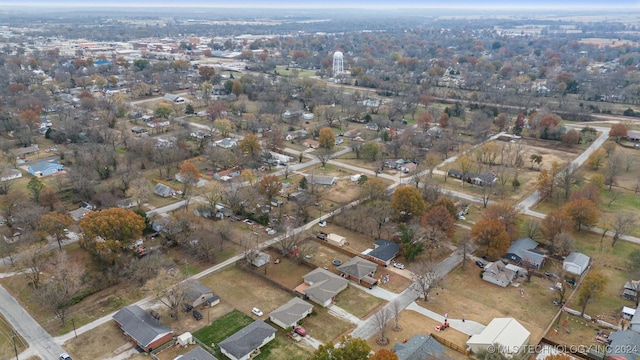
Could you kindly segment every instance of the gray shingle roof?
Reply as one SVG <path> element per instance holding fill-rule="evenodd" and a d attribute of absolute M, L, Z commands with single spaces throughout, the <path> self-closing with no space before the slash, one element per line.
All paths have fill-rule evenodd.
<path fill-rule="evenodd" d="M 369 252 L 368 255 L 377 259 L 384 261 L 388 261 L 394 258 L 398 254 L 399 250 L 399 246 L 397 243 L 382 239 L 380 239 L 375 242 L 376 248 Z"/>
<path fill-rule="evenodd" d="M 640 334 L 630 330 L 626 330 L 624 331 L 617 331 L 608 336 L 611 343 L 607 350 L 607 355 L 619 357 L 623 357 L 629 360 L 637 360 L 640 356 Z"/>
<path fill-rule="evenodd" d="M 366 276 L 373 272 L 377 269 L 377 264 L 365 259 L 356 256 L 337 268 L 337 270 L 354 277 L 358 279 L 362 279 Z"/>
<path fill-rule="evenodd" d="M 270 317 L 274 318 L 285 324 L 291 324 L 295 323 L 306 316 L 306 315 L 314 306 L 305 301 L 299 298 L 295 297 L 286 303 L 276 309 L 270 313 Z"/>
<path fill-rule="evenodd" d="M 313 284 L 305 290 L 305 295 L 315 299 L 320 302 L 324 302 L 336 296 L 338 293 L 346 288 L 348 284 L 347 280 L 322 268 L 317 268 L 303 276 L 306 283 Z"/>
<path fill-rule="evenodd" d="M 208 294 L 212 294 L 212 290 L 203 285 L 197 280 L 192 280 L 194 281 L 190 281 L 185 290 L 185 300 L 191 303 L 203 295 Z"/>
<path fill-rule="evenodd" d="M 443 345 L 438 342 L 432 337 L 423 335 L 414 335 L 405 343 L 396 343 L 393 349 L 399 360 L 429 359 L 432 358 L 441 359 L 448 358 L 443 355 L 445 350 Z"/>
<path fill-rule="evenodd" d="M 158 183 L 154 188 L 154 192 L 155 194 L 163 197 L 167 197 L 175 195 L 175 190 L 164 184 L 160 183 Z"/>
<path fill-rule="evenodd" d="M 197 346 L 197 347 L 185 354 L 179 359 L 183 360 L 218 360 L 214 356 L 209 353 L 199 346 Z"/>
<path fill-rule="evenodd" d="M 147 346 L 157 338 L 168 333 L 173 333 L 172 330 L 154 318 L 141 308 L 135 305 L 132 305 L 124 308 L 117 312 L 112 318 L 121 325 L 122 330 L 134 339 L 141 345 L 145 347 Z"/>
<path fill-rule="evenodd" d="M 276 333 L 276 329 L 267 324 L 261 320 L 257 320 L 229 337 L 218 344 L 221 349 L 231 354 L 236 358 L 242 358 L 261 346 L 264 340 Z"/>
<path fill-rule="evenodd" d="M 534 264 L 540 264 L 545 260 L 546 255 L 534 249 L 538 246 L 538 243 L 530 238 L 520 238 L 513 242 L 507 252 L 507 254 L 514 254 L 520 257 L 523 261 L 527 261 Z"/>

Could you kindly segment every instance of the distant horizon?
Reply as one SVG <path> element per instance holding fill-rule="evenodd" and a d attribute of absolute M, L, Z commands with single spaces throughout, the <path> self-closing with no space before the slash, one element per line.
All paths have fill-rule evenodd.
<path fill-rule="evenodd" d="M 622 0 L 606 3 L 599 1 L 549 1 L 545 2 L 506 0 L 482 1 L 460 0 L 451 2 L 407 0 L 391 3 L 385 0 L 356 0 L 340 1 L 330 0 L 322 2 L 310 2 L 302 3 L 298 0 L 282 0 L 275 3 L 270 1 L 240 0 L 232 2 L 215 0 L 186 0 L 178 4 L 174 1 L 162 0 L 141 0 L 108 2 L 93 0 L 77 1 L 79 0 L 55 1 L 29 0 L 18 1 L 8 0 L 0 4 L 0 8 L 31 8 L 35 7 L 51 9 L 72 7 L 79 8 L 136 8 L 141 7 L 150 8 L 219 8 L 232 9 L 236 8 L 287 9 L 359 9 L 382 10 L 430 9 L 487 10 L 523 10 L 527 9 L 542 10 L 568 10 L 573 11 L 608 10 L 612 11 L 627 10 L 640 10 L 640 0 Z"/>

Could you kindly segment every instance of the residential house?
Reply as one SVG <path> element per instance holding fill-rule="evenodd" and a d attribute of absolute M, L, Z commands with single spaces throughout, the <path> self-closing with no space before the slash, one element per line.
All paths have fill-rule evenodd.
<path fill-rule="evenodd" d="M 119 208 L 128 209 L 138 206 L 140 202 L 139 201 L 139 200 L 132 198 L 125 198 L 127 199 L 120 200 L 116 203 Z"/>
<path fill-rule="evenodd" d="M 238 168 L 231 168 L 233 169 L 229 169 L 216 172 L 213 175 L 214 179 L 221 181 L 228 181 L 235 177 L 236 177 L 240 175 L 240 169 Z"/>
<path fill-rule="evenodd" d="M 195 346 L 197 347 L 178 358 L 188 360 L 217 360 L 217 358 L 212 355 L 199 346 Z"/>
<path fill-rule="evenodd" d="M 539 244 L 530 238 L 521 238 L 516 240 L 512 243 L 504 257 L 518 264 L 525 264 L 533 267 L 539 269 L 542 267 L 546 259 L 546 254 L 536 249 Z"/>
<path fill-rule="evenodd" d="M 379 130 L 379 126 L 375 123 L 366 123 L 364 127 L 369 130 L 377 131 Z"/>
<path fill-rule="evenodd" d="M 17 179 L 22 177 L 23 175 L 21 171 L 17 169 L 9 168 L 4 168 L 0 173 L 0 181 L 4 182 L 7 181 Z"/>
<path fill-rule="evenodd" d="M 319 147 L 319 142 L 315 140 L 311 139 L 305 139 L 302 144 L 307 147 L 311 149 L 315 149 Z"/>
<path fill-rule="evenodd" d="M 629 141 L 636 142 L 640 142 L 640 131 L 634 130 L 628 130 L 627 133 L 627 140 Z"/>
<path fill-rule="evenodd" d="M 288 200 L 292 200 L 296 202 L 302 202 L 306 201 L 307 197 L 308 197 L 306 192 L 302 191 L 298 191 L 296 192 L 290 193 L 287 197 Z"/>
<path fill-rule="evenodd" d="M 173 336 L 173 330 L 167 327 L 137 305 L 132 305 L 124 308 L 113 315 L 113 318 L 126 337 L 127 337 L 138 346 L 148 353 L 171 340 Z"/>
<path fill-rule="evenodd" d="M 497 175 L 492 172 L 487 172 L 485 173 L 479 174 L 471 177 L 471 183 L 475 185 L 482 186 L 493 186 L 497 181 L 498 180 Z"/>
<path fill-rule="evenodd" d="M 216 211 L 217 210 L 212 209 L 209 205 L 203 204 L 201 204 L 197 206 L 196 207 L 193 211 L 196 216 L 207 218 L 211 218 L 215 217 Z"/>
<path fill-rule="evenodd" d="M 589 266 L 590 262 L 590 258 L 586 255 L 581 253 L 576 252 L 572 252 L 563 260 L 563 270 L 568 273 L 580 276 Z"/>
<path fill-rule="evenodd" d="M 417 164 L 412 162 L 410 162 L 401 166 L 400 170 L 404 173 L 409 173 L 415 171 L 417 167 Z"/>
<path fill-rule="evenodd" d="M 297 297 L 291 298 L 291 300 L 279 307 L 269 314 L 270 321 L 284 329 L 286 329 L 297 326 L 299 321 L 310 315 L 313 309 L 313 305 Z"/>
<path fill-rule="evenodd" d="M 512 281 L 516 275 L 516 272 L 511 269 L 507 268 L 505 264 L 501 261 L 498 261 L 487 264 L 484 268 L 484 272 L 482 274 L 482 279 L 486 281 L 499 286 L 504 287 L 508 286 Z"/>
<path fill-rule="evenodd" d="M 334 301 L 336 296 L 342 291 L 346 289 L 349 282 L 342 277 L 322 268 L 317 268 L 303 276 L 304 283 L 296 288 L 296 291 L 302 294 L 310 300 L 324 307 L 329 307 Z"/>
<path fill-rule="evenodd" d="M 437 126 L 434 126 L 427 130 L 427 135 L 439 138 L 441 137 L 443 133 L 443 129 L 441 127 Z"/>
<path fill-rule="evenodd" d="M 146 128 L 145 128 L 138 126 L 134 126 L 131 128 L 131 132 L 136 135 L 141 135 L 149 132 L 148 131 Z"/>
<path fill-rule="evenodd" d="M 377 264 L 363 258 L 356 256 L 337 268 L 337 271 L 344 277 L 365 286 L 370 287 L 370 288 L 378 283 L 374 276 L 377 269 Z"/>
<path fill-rule="evenodd" d="M 195 308 L 196 307 L 204 303 L 209 299 L 213 297 L 213 291 L 200 283 L 201 282 L 197 280 L 193 280 L 186 284 L 184 295 L 185 297 L 185 302 Z"/>
<path fill-rule="evenodd" d="M 34 176 L 41 177 L 47 176 L 58 173 L 64 169 L 63 165 L 54 160 L 47 161 L 43 161 L 34 163 L 26 169 L 30 174 Z"/>
<path fill-rule="evenodd" d="M 91 210 L 81 207 L 77 209 L 69 212 L 69 216 L 75 221 L 79 221 L 80 220 L 89 213 L 91 212 Z"/>
<path fill-rule="evenodd" d="M 195 187 L 201 187 L 205 185 L 206 185 L 206 180 L 201 178 L 199 178 L 195 185 Z M 175 179 L 180 182 L 182 182 L 182 177 L 180 173 L 178 173 L 175 175 Z"/>
<path fill-rule="evenodd" d="M 170 101 L 173 103 L 185 103 L 186 101 L 187 100 L 177 95 L 166 93 L 163 98 L 166 100 Z"/>
<path fill-rule="evenodd" d="M 637 301 L 638 297 L 638 293 L 640 290 L 640 280 L 632 280 L 625 283 L 623 292 L 621 296 L 626 299 L 629 300 L 633 301 Z"/>
<path fill-rule="evenodd" d="M 386 266 L 390 265 L 393 259 L 398 255 L 399 251 L 399 246 L 397 243 L 383 239 L 380 239 L 374 242 L 374 249 L 370 249 L 364 253 L 363 253 L 366 258 L 379 265 Z"/>
<path fill-rule="evenodd" d="M 158 183 L 154 188 L 154 194 L 155 194 L 161 197 L 168 197 L 175 196 L 177 193 L 174 189 L 164 184 L 160 183 Z"/>
<path fill-rule="evenodd" d="M 513 318 L 494 318 L 481 332 L 470 337 L 466 344 L 472 352 L 476 354 L 481 351 L 486 350 L 495 344 L 500 344 L 499 351 L 503 354 L 509 356 L 522 350 L 523 346 L 528 345 L 530 338 L 530 332 L 517 321 Z"/>
<path fill-rule="evenodd" d="M 456 169 L 449 169 L 447 173 L 448 176 L 451 177 L 462 180 L 465 176 L 466 174 L 461 171 L 462 170 Z"/>
<path fill-rule="evenodd" d="M 338 136 L 336 137 L 334 142 L 336 146 L 342 145 L 344 141 L 344 140 L 343 136 Z"/>
<path fill-rule="evenodd" d="M 417 334 L 405 341 L 396 343 L 392 350 L 397 356 L 399 360 L 433 359 L 449 359 L 444 353 L 445 347 L 436 340 L 430 336 Z"/>
<path fill-rule="evenodd" d="M 330 186 L 334 185 L 337 179 L 333 176 L 317 175 L 312 174 L 310 175 L 306 175 L 307 180 L 309 184 L 328 186 Z"/>
<path fill-rule="evenodd" d="M 236 140 L 231 138 L 225 138 L 214 142 L 216 146 L 227 149 L 230 149 L 236 147 L 238 144 Z"/>
<path fill-rule="evenodd" d="M 359 129 L 355 128 L 348 130 L 344 133 L 344 137 L 349 138 L 354 138 L 361 135 L 361 131 Z"/>
<path fill-rule="evenodd" d="M 268 343 L 275 338 L 276 329 L 267 324 L 261 320 L 257 320 L 219 343 L 217 343 L 222 353 L 229 358 L 233 360 L 248 360 L 258 354 L 260 348 Z"/>
<path fill-rule="evenodd" d="M 298 133 L 296 132 L 290 132 L 286 134 L 284 138 L 285 138 L 286 141 L 291 141 L 297 138 L 298 137 Z"/>
<path fill-rule="evenodd" d="M 39 151 L 39 146 L 36 144 L 33 145 L 28 147 L 23 147 L 15 149 L 10 150 L 10 153 L 18 158 L 23 159 L 28 156 L 34 155 L 38 153 Z"/>
<path fill-rule="evenodd" d="M 628 329 L 629 329 L 638 333 L 640 333 L 640 305 L 638 305 L 635 310 L 634 314 L 631 318 Z"/>
<path fill-rule="evenodd" d="M 626 330 L 616 331 L 609 335 L 606 357 L 607 359 L 618 360 L 637 360 L 640 356 L 640 336 L 637 332 Z"/>
<path fill-rule="evenodd" d="M 151 227 L 153 231 L 158 232 L 164 232 L 170 234 L 179 232 L 176 227 L 172 226 L 173 222 L 173 218 L 169 215 L 165 216 L 162 216 L 155 219 L 151 222 Z"/>

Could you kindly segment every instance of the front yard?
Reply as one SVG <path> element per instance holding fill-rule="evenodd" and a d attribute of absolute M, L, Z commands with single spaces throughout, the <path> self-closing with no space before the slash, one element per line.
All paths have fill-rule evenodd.
<path fill-rule="evenodd" d="M 377 297 L 373 296 L 354 286 L 348 286 L 346 290 L 343 291 L 336 297 L 335 304 L 336 305 L 350 313 L 362 319 L 366 318 L 374 311 L 387 302 Z"/>

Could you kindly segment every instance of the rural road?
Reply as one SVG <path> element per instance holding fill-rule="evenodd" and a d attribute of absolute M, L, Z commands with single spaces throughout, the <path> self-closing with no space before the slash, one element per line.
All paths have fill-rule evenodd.
<path fill-rule="evenodd" d="M 43 359 L 58 359 L 60 355 L 64 351 L 53 339 L 31 316 L 5 288 L 0 285 L 0 304 L 2 304 L 2 313 L 12 328 L 22 336 L 29 345 L 29 348 L 22 353 L 23 358 L 34 355 L 38 355 Z"/>

